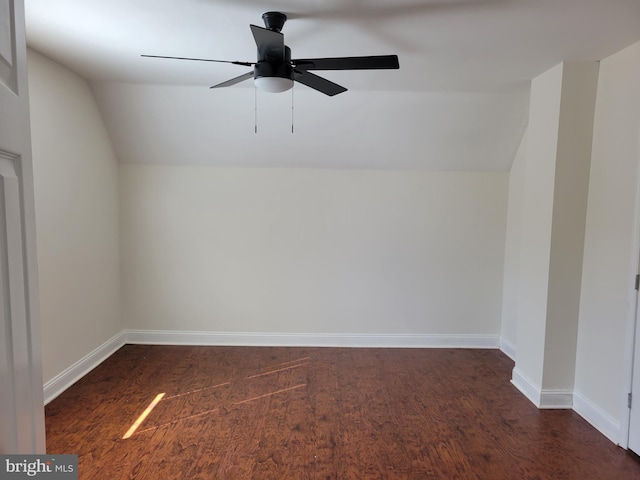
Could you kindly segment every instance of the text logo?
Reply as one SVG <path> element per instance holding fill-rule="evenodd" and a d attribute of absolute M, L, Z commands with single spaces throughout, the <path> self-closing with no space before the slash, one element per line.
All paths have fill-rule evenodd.
<path fill-rule="evenodd" d="M 0 480 L 38 479 L 59 480 L 78 480 L 78 455 L 0 455 Z"/>

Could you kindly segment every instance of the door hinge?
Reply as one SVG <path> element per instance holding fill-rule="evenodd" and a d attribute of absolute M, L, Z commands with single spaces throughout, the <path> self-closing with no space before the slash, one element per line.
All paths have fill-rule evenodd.
<path fill-rule="evenodd" d="M 637 274 L 635 280 L 635 288 L 636 290 L 640 290 L 640 274 Z"/>
<path fill-rule="evenodd" d="M 632 407 L 632 393 L 628 393 L 628 408 L 631 409 Z"/>

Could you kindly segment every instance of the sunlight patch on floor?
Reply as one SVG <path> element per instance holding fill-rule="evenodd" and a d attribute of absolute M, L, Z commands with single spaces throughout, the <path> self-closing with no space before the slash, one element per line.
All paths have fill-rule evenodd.
<path fill-rule="evenodd" d="M 165 393 L 159 393 L 133 424 L 122 438 L 123 440 L 131 438 L 135 434 L 139 434 L 160 428 L 176 424 L 189 419 L 219 412 L 221 408 L 215 408 L 191 415 L 176 418 L 170 421 L 149 427 L 142 430 L 138 430 L 141 425 L 147 418 L 155 407 L 162 401 L 169 400 L 223 387 L 230 387 L 233 382 L 224 382 L 165 397 Z M 254 380 L 266 376 L 288 371 L 309 365 L 310 357 L 304 357 L 291 361 L 285 362 L 275 365 L 261 369 L 263 372 L 244 377 L 244 380 Z M 237 406 L 275 395 L 299 389 L 307 386 L 307 383 L 302 383 L 290 387 L 272 391 L 264 394 L 251 397 L 231 404 L 231 406 Z"/>
<path fill-rule="evenodd" d="M 147 417 L 155 407 L 162 399 L 165 395 L 165 393 L 159 393 L 154 399 L 138 418 L 132 425 L 128 431 L 127 431 L 123 437 L 123 439 L 127 439 L 131 437 L 142 423 Z"/>

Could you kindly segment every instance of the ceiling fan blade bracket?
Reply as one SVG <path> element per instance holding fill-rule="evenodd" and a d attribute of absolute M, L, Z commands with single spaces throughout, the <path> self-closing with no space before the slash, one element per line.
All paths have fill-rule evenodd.
<path fill-rule="evenodd" d="M 284 46 L 284 61 L 279 58 L 272 55 L 267 55 L 265 59 L 258 62 L 255 66 L 255 78 L 264 77 L 277 77 L 293 79 L 293 67 L 291 61 L 291 51 L 289 47 Z"/>
<path fill-rule="evenodd" d="M 263 62 L 259 62 L 255 67 L 255 78 L 266 77 L 274 77 L 287 78 L 293 80 L 294 78 L 294 72 L 293 68 L 290 64 L 284 63 Z"/>
<path fill-rule="evenodd" d="M 397 55 L 384 55 L 380 56 L 370 56 L 348 57 L 301 59 L 293 60 L 294 66 L 308 70 L 348 70 L 371 69 L 399 69 L 399 63 Z"/>

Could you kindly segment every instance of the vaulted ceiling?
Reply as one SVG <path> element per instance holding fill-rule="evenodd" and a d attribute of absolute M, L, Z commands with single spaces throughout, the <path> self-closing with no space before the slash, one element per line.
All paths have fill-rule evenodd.
<path fill-rule="evenodd" d="M 563 60 L 600 60 L 640 39 L 640 2 L 636 0 L 271 0 L 26 0 L 28 45 L 90 80 L 120 161 L 138 163 L 234 166 L 281 166 L 499 171 L 508 169 L 526 126 L 530 80 Z M 290 92 L 275 95 L 254 90 L 251 81 L 215 91 L 207 87 L 245 73 L 248 67 L 219 63 L 143 58 L 140 54 L 255 61 L 256 47 L 248 24 L 262 25 L 261 13 L 272 10 L 284 12 L 289 16 L 282 33 L 295 58 L 398 54 L 401 70 L 317 72 L 350 90 L 331 98 L 299 84 Z"/>

